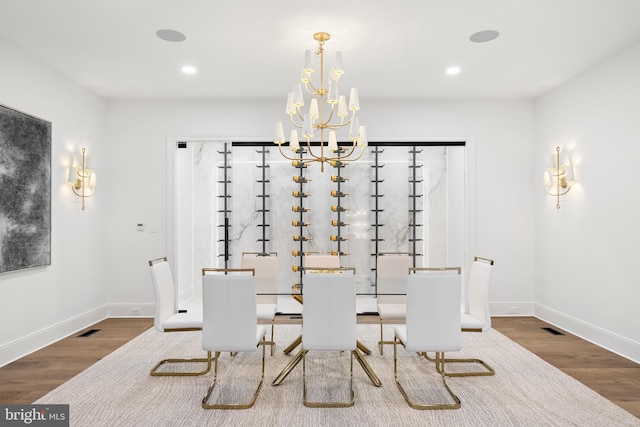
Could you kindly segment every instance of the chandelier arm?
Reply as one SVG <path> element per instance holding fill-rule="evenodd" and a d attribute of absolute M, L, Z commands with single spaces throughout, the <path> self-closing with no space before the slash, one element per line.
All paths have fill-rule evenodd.
<path fill-rule="evenodd" d="M 325 122 L 323 123 L 324 127 L 330 128 L 335 125 L 330 124 L 334 114 L 334 108 L 335 104 L 331 104 L 331 109 L 329 115 L 329 116 Z"/>
<path fill-rule="evenodd" d="M 290 120 L 293 125 L 294 126 L 299 129 L 300 129 L 304 126 L 301 124 L 300 125 L 295 122 L 293 118 L 293 115 L 288 115 L 290 116 Z"/>
<path fill-rule="evenodd" d="M 310 143 L 310 138 L 307 138 L 307 151 L 309 155 L 313 157 L 313 159 L 308 159 L 307 162 L 318 161 L 322 159 L 322 153 L 321 154 L 321 156 L 318 156 L 313 153 Z M 321 144 L 321 152 L 322 150 L 323 146 Z"/>
<path fill-rule="evenodd" d="M 364 151 L 364 146 L 361 147 L 361 151 L 360 152 L 356 158 L 350 159 L 349 158 L 353 153 L 354 152 L 356 147 L 356 143 L 354 141 L 354 143 L 349 152 L 349 153 L 342 156 L 332 157 L 328 158 L 329 161 L 334 160 L 338 160 L 347 161 L 349 162 L 358 160 L 362 155 Z"/>
<path fill-rule="evenodd" d="M 281 148 L 282 144 L 277 144 L 281 155 L 287 159 L 290 160 L 304 160 L 294 157 L 290 157 L 285 154 Z"/>
<path fill-rule="evenodd" d="M 351 124 L 356 113 L 356 110 L 352 110 L 352 114 L 350 118 L 347 122 L 344 122 L 344 117 L 341 118 L 342 120 L 340 124 L 333 124 L 331 128 L 334 129 L 338 129 L 342 128 Z"/>
<path fill-rule="evenodd" d="M 318 89 L 316 88 L 311 80 L 311 76 L 308 81 L 304 84 L 306 92 L 311 95 L 318 95 Z"/>

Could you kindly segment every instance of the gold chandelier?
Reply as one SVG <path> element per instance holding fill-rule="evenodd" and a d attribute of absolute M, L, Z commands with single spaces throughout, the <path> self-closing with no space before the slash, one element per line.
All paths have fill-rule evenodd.
<path fill-rule="evenodd" d="M 294 90 L 288 94 L 285 112 L 289 115 L 291 124 L 295 127 L 291 130 L 289 145 L 295 156 L 288 156 L 282 149 L 282 144 L 286 143 L 282 121 L 276 123 L 274 141 L 283 157 L 294 162 L 295 166 L 304 167 L 313 162 L 320 162 L 323 173 L 325 162 L 337 166 L 357 160 L 361 157 L 367 144 L 365 126 L 360 126 L 356 112 L 360 109 L 357 89 L 351 88 L 348 105 L 344 95 L 339 95 L 338 82 L 343 73 L 341 52 L 336 52 L 336 59 L 328 80 L 328 84 L 325 84 L 324 55 L 324 43 L 331 38 L 327 32 L 317 32 L 313 37 L 319 43 L 315 53 L 319 57 L 320 67 L 319 81 L 315 85 L 311 78 L 314 71 L 311 59 L 311 50 L 305 51 L 305 62 L 300 82 L 294 85 Z M 338 146 L 336 131 L 349 126 L 348 139 L 352 141 L 351 146 L 345 149 Z M 302 83 L 304 83 L 305 92 L 311 96 L 308 112 L 301 111 L 305 104 L 303 96 Z M 319 130 L 319 152 L 312 149 L 311 140 Z M 302 130 L 302 136 L 306 141 L 306 148 L 300 148 L 298 130 Z M 328 139 L 325 146 L 325 131 L 328 131 Z M 325 114 L 326 103 L 330 105 L 329 111 Z M 356 153 L 356 147 L 361 149 Z"/>

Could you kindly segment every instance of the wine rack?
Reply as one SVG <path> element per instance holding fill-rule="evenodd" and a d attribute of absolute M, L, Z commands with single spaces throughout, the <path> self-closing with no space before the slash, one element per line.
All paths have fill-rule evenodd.
<path fill-rule="evenodd" d="M 305 236 L 305 230 L 310 224 L 304 221 L 304 216 L 310 209 L 303 204 L 310 195 L 304 191 L 304 187 L 310 180 L 305 177 L 305 170 L 307 166 L 301 161 L 294 160 L 291 165 L 297 169 L 296 173 L 293 177 L 293 181 L 296 185 L 296 189 L 292 193 L 294 200 L 292 207 L 292 211 L 297 214 L 291 224 L 295 228 L 297 233 L 293 235 L 293 240 L 296 244 L 297 248 L 292 251 L 292 256 L 299 259 L 293 262 L 292 271 L 298 275 L 292 287 L 293 291 L 301 292 L 302 289 L 304 244 L 311 239 Z M 297 151 L 299 152 L 301 159 L 307 151 L 301 148 Z"/>
<path fill-rule="evenodd" d="M 267 201 L 270 196 L 267 190 L 267 185 L 269 182 L 267 175 L 267 171 L 270 167 L 266 160 L 266 156 L 270 151 L 265 147 L 261 147 L 261 149 L 256 151 L 261 156 L 261 162 L 255 166 L 260 169 L 260 178 L 256 181 L 259 185 L 259 192 L 255 195 L 259 200 L 259 209 L 255 210 L 259 214 L 260 221 L 257 225 L 257 227 L 261 228 L 261 237 L 256 240 L 261 244 L 261 254 L 267 254 L 267 242 L 269 242 L 267 230 L 269 226 L 267 219 L 267 215 L 269 211 Z"/>
<path fill-rule="evenodd" d="M 418 173 L 422 169 L 423 165 L 418 162 L 417 155 L 422 152 L 422 149 L 418 150 L 416 146 L 412 146 L 409 152 L 410 156 L 409 167 L 410 170 L 409 175 L 409 198 L 410 202 L 409 211 L 409 231 L 410 235 L 409 240 L 412 248 L 413 260 L 413 266 L 417 265 L 415 257 L 423 255 L 417 250 L 423 246 L 417 243 L 424 241 L 419 236 L 419 228 L 424 226 L 418 222 L 419 214 L 423 212 L 422 205 L 418 206 L 418 202 L 423 196 L 418 184 L 423 182 Z"/>
<path fill-rule="evenodd" d="M 332 161 L 331 164 L 335 170 L 335 174 L 331 176 L 331 180 L 336 186 L 334 190 L 331 190 L 331 195 L 335 201 L 330 210 L 336 214 L 336 219 L 332 220 L 331 225 L 336 228 L 334 234 L 330 234 L 330 240 L 336 244 L 337 248 L 331 252 L 336 253 L 340 256 L 347 255 L 343 251 L 342 244 L 349 239 L 343 236 L 347 233 L 344 229 L 349 225 L 344 221 L 347 209 L 342 201 L 349 195 L 343 191 L 346 180 L 349 180 L 343 174 L 343 170 L 346 165 L 345 163 L 338 161 Z M 341 156 L 345 151 L 345 150 L 341 148 L 335 152 Z"/>
<path fill-rule="evenodd" d="M 217 197 L 222 199 L 222 209 L 216 210 L 221 217 L 218 227 L 222 228 L 222 238 L 218 238 L 218 243 L 223 245 L 223 250 L 219 252 L 219 257 L 223 257 L 224 264 L 224 268 L 229 268 L 231 255 L 230 250 L 231 214 L 231 190 L 232 186 L 231 175 L 231 151 L 229 148 L 229 143 L 224 143 L 223 151 L 218 150 L 218 154 L 222 155 L 223 162 L 217 166 L 219 170 L 219 176 L 217 182 L 222 188 Z"/>

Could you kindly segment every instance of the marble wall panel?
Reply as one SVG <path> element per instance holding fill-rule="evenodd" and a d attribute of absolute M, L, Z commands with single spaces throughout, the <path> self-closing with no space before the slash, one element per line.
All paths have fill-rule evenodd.
<path fill-rule="evenodd" d="M 371 255 L 377 252 L 413 252 L 415 237 L 416 266 L 444 266 L 448 247 L 447 224 L 447 200 L 449 191 L 463 191 L 463 189 L 449 189 L 447 181 L 447 150 L 452 147 L 420 147 L 415 159 L 417 184 L 411 183 L 414 159 L 409 146 L 386 146 L 378 148 L 378 184 L 374 183 L 376 170 L 372 146 L 366 149 L 361 159 L 339 170 L 326 164 L 322 173 L 317 162 L 299 170 L 280 155 L 276 146 L 268 144 L 263 175 L 261 147 L 238 145 L 231 148 L 229 176 L 231 181 L 227 186 L 230 226 L 228 267 L 240 267 L 241 252 L 277 252 L 279 260 L 279 292 L 286 293 L 300 280 L 301 274 L 293 271 L 293 266 L 303 265 L 301 258 L 292 256 L 293 251 L 322 252 L 340 251 L 349 254 L 341 257 L 341 266 L 355 267 L 358 278 L 358 292 L 375 293 L 375 258 Z M 223 162 L 220 145 L 203 143 L 194 159 L 194 216 L 195 264 L 214 264 L 224 268 L 224 237 L 223 216 L 224 191 Z M 339 189 L 348 195 L 340 199 L 340 205 L 349 209 L 339 215 L 330 208 L 339 201 L 330 192 Z M 348 240 L 339 243 L 330 239 L 338 230 L 330 222 L 338 219 L 350 225 L 340 228 L 340 235 Z M 310 181 L 302 185 L 293 181 L 294 174 L 304 176 Z M 339 174 L 348 179 L 339 185 L 331 180 L 331 176 Z M 311 224 L 303 228 L 291 226 L 294 219 Z M 309 239 L 301 244 L 293 239 L 293 235 L 302 235 Z M 308 198 L 293 197 L 294 190 L 308 193 Z M 301 214 L 292 210 L 292 206 L 302 206 L 309 210 Z M 376 198 L 378 202 L 377 228 L 375 208 Z M 419 197 L 409 197 L 415 192 Z"/>

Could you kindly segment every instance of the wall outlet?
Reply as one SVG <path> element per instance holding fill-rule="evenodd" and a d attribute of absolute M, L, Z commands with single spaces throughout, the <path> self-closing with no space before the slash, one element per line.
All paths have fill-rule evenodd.
<path fill-rule="evenodd" d="M 518 307 L 516 306 L 509 306 L 508 309 L 508 313 L 511 314 L 517 314 L 518 312 Z"/>
<path fill-rule="evenodd" d="M 131 310 L 131 314 L 134 315 L 140 315 L 140 308 L 138 307 L 132 307 Z"/>

